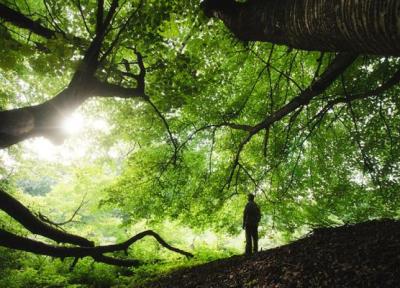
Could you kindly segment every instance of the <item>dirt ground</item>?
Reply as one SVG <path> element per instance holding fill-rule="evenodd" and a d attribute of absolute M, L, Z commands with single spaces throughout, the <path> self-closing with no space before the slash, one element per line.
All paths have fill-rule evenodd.
<path fill-rule="evenodd" d="M 392 220 L 376 220 L 363 223 L 333 228 L 317 229 L 307 237 L 287 245 L 258 253 L 250 257 L 242 256 L 237 256 L 212 262 L 199 266 L 177 271 L 152 283 L 149 283 L 143 287 L 205 287 L 209 288 L 216 287 L 337 287 L 400 287 L 400 222 Z"/>

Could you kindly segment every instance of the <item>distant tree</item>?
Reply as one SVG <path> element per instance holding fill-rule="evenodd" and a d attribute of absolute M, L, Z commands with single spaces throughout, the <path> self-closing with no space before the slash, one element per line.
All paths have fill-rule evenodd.
<path fill-rule="evenodd" d="M 23 179 L 19 181 L 17 181 L 17 186 L 21 187 L 21 188 L 24 192 L 34 196 L 43 196 L 50 192 L 52 188 L 52 187 L 56 182 L 50 177 L 45 176 L 41 178 L 36 180 L 27 179 Z"/>

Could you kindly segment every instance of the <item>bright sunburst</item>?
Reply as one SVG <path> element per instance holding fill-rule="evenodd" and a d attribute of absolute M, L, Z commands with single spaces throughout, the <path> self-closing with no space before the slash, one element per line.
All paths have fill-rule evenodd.
<path fill-rule="evenodd" d="M 84 122 L 84 118 L 81 114 L 77 113 L 75 113 L 70 116 L 64 119 L 62 123 L 62 130 L 68 134 L 76 134 L 82 131 Z"/>

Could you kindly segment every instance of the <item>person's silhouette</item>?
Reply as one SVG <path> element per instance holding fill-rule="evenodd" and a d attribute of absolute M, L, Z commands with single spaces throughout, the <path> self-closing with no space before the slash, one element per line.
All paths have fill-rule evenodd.
<path fill-rule="evenodd" d="M 254 201 L 254 195 L 249 193 L 248 197 L 248 201 L 245 207 L 243 215 L 243 229 L 245 229 L 246 239 L 246 249 L 245 251 L 247 255 L 258 252 L 258 224 L 260 220 L 261 216 L 260 210 L 258 206 Z"/>

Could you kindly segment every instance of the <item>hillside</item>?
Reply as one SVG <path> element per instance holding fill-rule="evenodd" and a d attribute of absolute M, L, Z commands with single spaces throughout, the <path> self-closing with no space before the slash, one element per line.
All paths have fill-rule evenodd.
<path fill-rule="evenodd" d="M 391 220 L 375 220 L 364 223 L 333 228 L 318 229 L 306 237 L 288 245 L 261 252 L 251 257 L 237 256 L 212 262 L 195 267 L 177 271 L 167 276 L 145 286 L 146 287 L 282 287 L 399 287 L 400 281 L 400 222 Z"/>

